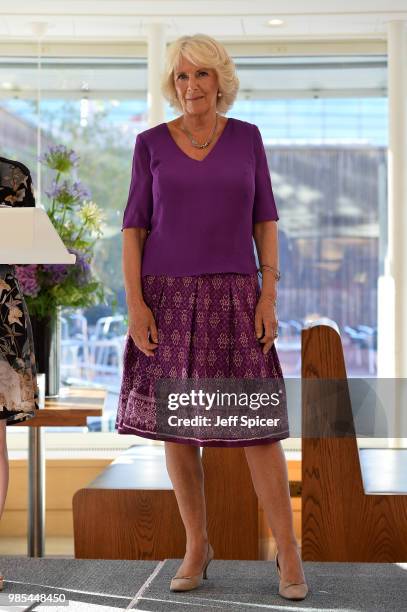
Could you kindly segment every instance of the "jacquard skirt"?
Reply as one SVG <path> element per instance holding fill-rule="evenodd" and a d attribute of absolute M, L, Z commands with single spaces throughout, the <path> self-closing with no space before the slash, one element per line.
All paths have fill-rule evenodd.
<path fill-rule="evenodd" d="M 115 426 L 119 434 L 131 434 L 154 440 L 178 442 L 200 446 L 237 447 L 275 442 L 290 437 L 283 375 L 275 344 L 271 348 L 267 354 L 263 353 L 264 344 L 257 339 L 255 329 L 255 312 L 260 293 L 258 274 L 217 273 L 192 276 L 175 276 L 149 275 L 142 277 L 142 288 L 144 301 L 152 311 L 158 332 L 158 344 L 153 356 L 147 356 L 138 348 L 128 332 L 123 355 L 123 371 Z M 264 401 L 260 406 L 259 397 L 262 393 Z"/>
<path fill-rule="evenodd" d="M 39 391 L 37 383 L 37 373 L 31 324 L 24 297 L 14 272 L 14 266 L 0 264 L 0 420 L 6 420 L 7 425 L 12 425 L 32 418 L 39 407 Z"/>

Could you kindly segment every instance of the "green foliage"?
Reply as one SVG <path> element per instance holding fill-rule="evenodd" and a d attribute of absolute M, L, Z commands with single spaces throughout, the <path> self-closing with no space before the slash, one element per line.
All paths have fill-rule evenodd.
<path fill-rule="evenodd" d="M 79 159 L 75 152 L 62 145 L 52 146 L 42 157 L 41 161 L 49 168 L 57 172 L 51 188 L 46 194 L 51 201 L 47 211 L 52 223 L 65 245 L 68 251 L 76 256 L 76 264 L 40 264 L 32 266 L 16 266 L 16 272 L 28 306 L 30 314 L 43 318 L 50 315 L 54 317 L 58 307 L 77 309 L 90 307 L 102 303 L 107 303 L 107 295 L 113 292 L 104 288 L 103 284 L 91 268 L 95 244 L 102 234 L 103 213 L 94 202 L 88 199 L 90 195 L 87 189 L 82 184 L 63 177 L 64 175 L 71 174 Z"/>

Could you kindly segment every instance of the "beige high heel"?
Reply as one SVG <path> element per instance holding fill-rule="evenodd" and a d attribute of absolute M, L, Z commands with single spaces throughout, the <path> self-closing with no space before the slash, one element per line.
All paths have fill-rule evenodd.
<path fill-rule="evenodd" d="M 294 600 L 300 600 L 304 599 L 307 595 L 308 591 L 308 587 L 306 583 L 290 583 L 283 586 L 280 579 L 279 590 L 279 595 L 285 599 Z M 278 561 L 278 552 L 275 556 L 275 561 L 279 577 L 281 577 L 280 567 Z"/>
<path fill-rule="evenodd" d="M 191 576 L 173 577 L 171 581 L 170 587 L 170 591 L 188 591 L 194 589 L 198 587 L 202 584 L 202 579 L 207 579 L 207 569 L 210 562 L 214 556 L 214 552 L 212 547 L 208 541 L 208 546 L 207 555 L 202 572 L 199 574 Z"/>

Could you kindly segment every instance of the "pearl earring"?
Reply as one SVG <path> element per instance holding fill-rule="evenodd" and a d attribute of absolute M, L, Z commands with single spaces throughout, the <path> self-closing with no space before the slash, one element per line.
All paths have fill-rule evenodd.
<path fill-rule="evenodd" d="M 218 97 L 222 96 L 222 93 L 220 92 L 218 92 L 217 96 L 218 94 Z"/>

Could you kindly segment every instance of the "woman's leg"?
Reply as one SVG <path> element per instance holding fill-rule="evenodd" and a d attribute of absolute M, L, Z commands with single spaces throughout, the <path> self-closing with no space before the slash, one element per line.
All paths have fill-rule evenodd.
<path fill-rule="evenodd" d="M 0 519 L 3 512 L 8 488 L 9 476 L 9 468 L 7 447 L 6 432 L 6 420 L 2 419 L 0 422 Z"/>
<path fill-rule="evenodd" d="M 277 546 L 279 563 L 281 570 L 281 578 L 283 583 L 294 582 L 305 582 L 301 559 L 294 531 L 289 489 L 288 473 L 286 461 L 281 442 L 277 441 L 269 444 L 249 446 L 244 448 L 254 487 L 260 503 L 267 516 Z"/>
<path fill-rule="evenodd" d="M 201 573 L 206 557 L 208 540 L 206 518 L 206 506 L 204 492 L 204 476 L 199 447 L 181 443 L 165 442 L 166 465 L 168 473 L 173 485 L 180 513 L 186 532 L 186 553 L 183 561 L 177 572 L 176 576 L 195 575 Z"/>

